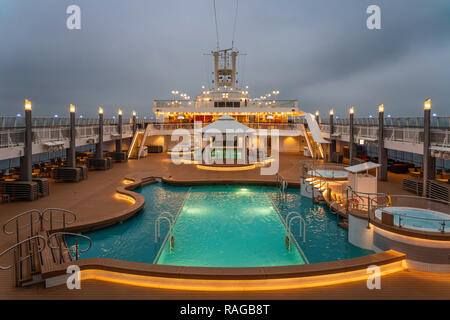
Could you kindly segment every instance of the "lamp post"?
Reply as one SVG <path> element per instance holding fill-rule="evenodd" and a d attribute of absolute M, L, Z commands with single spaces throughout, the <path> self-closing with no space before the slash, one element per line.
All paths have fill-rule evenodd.
<path fill-rule="evenodd" d="M 354 106 L 352 106 L 349 110 L 349 163 L 351 167 L 354 163 L 355 150 L 354 137 Z"/>
<path fill-rule="evenodd" d="M 32 181 L 32 106 L 30 100 L 25 100 L 25 126 L 24 149 L 24 154 L 21 158 L 20 165 L 21 163 L 20 174 L 20 180 L 25 181 Z"/>
<path fill-rule="evenodd" d="M 74 105 L 70 104 L 69 110 L 70 112 L 70 143 L 67 158 L 67 163 L 68 167 L 73 168 L 76 166 L 76 138 L 75 117 L 75 113 L 76 109 Z"/>
<path fill-rule="evenodd" d="M 315 112 L 315 117 L 318 124 L 320 125 L 321 119 L 320 118 L 320 114 L 318 110 Z"/>
<path fill-rule="evenodd" d="M 336 151 L 336 141 L 333 137 L 334 129 L 334 111 L 332 108 L 329 113 L 330 118 L 330 158 L 331 160 L 333 155 Z"/>
<path fill-rule="evenodd" d="M 96 148 L 96 159 L 103 159 L 103 108 L 99 107 L 98 111 L 99 115 L 99 127 L 98 125 L 99 131 L 99 137 L 98 142 Z"/>
<path fill-rule="evenodd" d="M 120 139 L 116 140 L 116 152 L 122 152 L 122 140 L 123 122 L 123 117 L 122 119 L 123 114 L 121 109 L 119 109 L 118 112 L 118 130 L 119 138 Z"/>
<path fill-rule="evenodd" d="M 132 115 L 133 116 L 132 119 L 132 127 L 133 135 L 135 134 L 137 129 L 136 124 L 136 118 L 137 114 L 136 111 L 133 110 Z"/>
<path fill-rule="evenodd" d="M 431 137 L 430 139 L 431 103 L 431 99 L 427 99 L 424 104 L 424 131 L 423 154 L 423 196 L 427 198 L 428 180 L 434 179 L 434 173 L 435 165 L 434 158 L 431 156 L 430 151 Z"/>
<path fill-rule="evenodd" d="M 381 181 L 386 181 L 387 179 L 387 154 L 386 150 L 384 146 L 384 104 L 380 104 L 378 108 L 379 113 L 378 118 L 378 162 L 381 166 L 379 169 L 378 179 Z"/>

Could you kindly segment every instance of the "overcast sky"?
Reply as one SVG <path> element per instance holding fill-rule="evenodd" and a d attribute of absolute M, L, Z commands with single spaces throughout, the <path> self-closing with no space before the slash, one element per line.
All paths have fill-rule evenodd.
<path fill-rule="evenodd" d="M 128 116 L 133 108 L 142 116 L 151 114 L 153 99 L 170 99 L 170 90 L 177 89 L 194 97 L 210 79 L 212 58 L 204 55 L 217 47 L 212 0 L 0 0 L 0 115 L 14 115 L 23 111 L 23 102 L 26 97 L 32 101 L 35 116 L 67 115 L 69 102 L 75 104 L 78 112 L 86 116 L 94 116 L 98 105 L 104 106 L 106 116 L 112 116 L 120 106 Z M 349 107 L 354 104 L 357 117 L 376 113 L 378 104 L 384 103 L 386 112 L 396 116 L 421 116 L 425 97 L 433 98 L 433 112 L 450 117 L 450 1 L 446 0 L 240 0 L 234 45 L 242 54 L 238 79 L 248 85 L 252 96 L 257 97 L 273 90 L 280 90 L 279 99 L 298 99 L 301 110 L 312 112 L 318 109 L 323 116 L 332 107 L 340 117 L 346 116 Z M 236 0 L 216 0 L 220 48 L 231 47 Z M 368 30 L 366 26 L 366 9 L 371 3 L 381 6 L 381 30 Z M 73 3 L 81 7 L 81 30 L 67 30 L 66 25 L 66 8 Z"/>

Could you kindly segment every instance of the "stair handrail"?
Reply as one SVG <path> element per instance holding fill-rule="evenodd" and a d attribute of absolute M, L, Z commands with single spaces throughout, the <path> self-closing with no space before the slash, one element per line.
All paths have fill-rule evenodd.
<path fill-rule="evenodd" d="M 159 216 L 158 217 L 155 222 L 155 237 L 154 241 L 156 244 L 161 235 L 160 230 L 160 225 L 162 220 L 164 220 L 168 222 L 169 226 L 169 234 L 172 234 L 173 228 L 173 220 L 167 216 L 163 214 Z"/>
<path fill-rule="evenodd" d="M 288 181 L 285 179 L 277 172 L 276 175 L 276 187 L 278 191 L 280 194 L 280 199 L 286 199 L 286 190 L 288 187 Z"/>
<path fill-rule="evenodd" d="M 306 223 L 303 217 L 299 213 L 295 211 L 290 211 L 292 212 L 289 212 L 285 219 L 287 230 L 287 235 L 289 238 L 293 236 L 292 231 L 292 222 L 297 219 L 300 221 L 299 229 L 300 231 L 300 237 L 302 237 L 302 242 L 305 243 L 306 241 Z M 292 217 L 290 216 L 295 215 Z"/>
<path fill-rule="evenodd" d="M 56 232 L 49 235 L 49 236 L 47 240 L 47 244 L 50 249 L 58 249 L 60 254 L 60 261 L 62 261 L 62 251 L 66 249 L 69 253 L 71 252 L 69 247 L 63 247 L 62 242 L 58 240 L 58 236 L 62 237 L 63 239 L 66 235 L 67 236 L 75 237 L 76 244 L 75 245 L 75 257 L 77 262 L 79 259 L 79 254 L 82 253 L 86 252 L 91 249 L 92 245 L 92 239 L 89 237 L 85 235 L 79 233 L 65 232 Z M 78 242 L 78 238 L 80 238 L 80 237 L 85 239 L 89 241 L 89 245 L 86 249 L 82 250 L 79 250 Z M 53 246 L 52 247 L 51 240 L 54 236 L 56 240 L 57 238 L 58 245 L 57 247 Z"/>
<path fill-rule="evenodd" d="M 43 222 L 45 221 L 50 223 L 50 228 L 49 232 L 53 230 L 53 221 L 58 222 L 62 222 L 63 226 L 63 230 L 65 230 L 66 226 L 72 224 L 76 222 L 76 214 L 72 211 L 66 209 L 58 208 L 46 208 L 41 214 L 41 230 L 43 230 Z M 62 214 L 62 219 L 61 221 L 57 220 L 55 221 L 53 218 L 53 213 L 56 212 L 61 212 Z M 66 214 L 72 216 L 72 220 L 67 222 L 66 218 Z M 49 219 L 46 219 L 46 215 L 49 211 L 50 216 Z"/>
<path fill-rule="evenodd" d="M 30 228 L 30 237 L 34 236 L 33 223 L 34 225 L 37 221 L 39 223 L 41 220 L 41 215 L 40 211 L 35 209 L 31 209 L 31 210 L 26 211 L 19 214 L 9 219 L 5 222 L 4 223 L 2 229 L 3 229 L 3 233 L 7 235 L 11 235 L 15 233 L 17 238 L 17 242 L 21 241 L 20 240 L 19 231 L 29 226 Z M 30 215 L 30 219 L 29 224 L 21 225 L 19 227 L 19 218 L 20 218 L 29 214 Z M 16 225 L 15 231 L 7 231 L 7 227 L 12 221 L 16 221 L 15 225 Z M 33 220 L 33 214 L 37 212 L 38 218 L 37 220 Z"/>
<path fill-rule="evenodd" d="M 0 258 L 5 254 L 14 249 L 21 246 L 22 244 L 27 243 L 35 239 L 39 239 L 38 250 L 36 254 L 40 253 L 45 247 L 45 239 L 43 236 L 39 235 L 35 235 L 31 237 L 30 237 L 19 242 L 11 246 L 0 253 Z M 1 266 L 0 264 L 0 270 L 10 270 L 13 265 L 18 263 L 24 261 L 34 255 L 34 253 L 30 253 L 30 254 L 24 257 L 17 259 L 16 257 L 15 262 L 15 263 L 9 266 Z M 41 238 L 43 241 L 43 245 L 44 246 L 40 247 L 41 241 L 40 243 Z"/>

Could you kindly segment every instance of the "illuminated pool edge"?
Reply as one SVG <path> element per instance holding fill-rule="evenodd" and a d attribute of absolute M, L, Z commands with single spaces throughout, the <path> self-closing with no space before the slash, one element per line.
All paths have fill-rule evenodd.
<path fill-rule="evenodd" d="M 189 291 L 214 291 L 218 292 L 245 291 L 263 291 L 297 289 L 334 285 L 358 281 L 368 280 L 370 274 L 366 266 L 363 268 L 356 270 L 344 272 L 330 273 L 315 276 L 311 276 L 248 280 L 243 279 L 235 280 L 174 278 L 149 276 L 95 269 L 88 269 L 80 271 L 80 278 L 82 281 L 91 280 L 95 280 L 133 286 L 160 289 L 180 290 Z M 404 259 L 378 266 L 380 269 L 380 276 L 392 274 L 406 269 L 407 267 Z"/>

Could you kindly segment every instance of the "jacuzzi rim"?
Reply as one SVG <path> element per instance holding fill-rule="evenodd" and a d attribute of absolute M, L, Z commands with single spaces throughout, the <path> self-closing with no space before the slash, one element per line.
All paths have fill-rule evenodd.
<path fill-rule="evenodd" d="M 413 207 L 399 207 L 396 206 L 392 207 L 387 207 L 379 209 L 376 209 L 374 214 L 377 219 L 381 221 L 381 213 L 383 210 L 396 216 L 396 214 L 392 212 L 392 209 L 403 210 L 408 210 L 413 209 L 417 211 L 428 212 L 434 213 L 441 217 L 445 220 L 450 220 L 450 214 L 445 213 L 428 209 L 419 208 Z M 426 228 L 420 228 L 409 225 L 405 225 L 401 227 L 394 224 L 394 227 L 401 229 L 405 229 L 413 231 L 432 233 L 441 234 L 445 235 L 446 233 L 450 235 L 450 232 L 443 233 L 438 230 L 434 229 Z M 418 217 L 410 216 L 406 214 L 400 214 L 412 219 L 416 218 L 419 220 L 421 219 Z M 436 219 L 431 221 L 437 222 L 441 219 L 437 218 Z M 429 218 L 434 219 L 436 218 Z M 429 221 L 431 220 L 426 220 Z"/>
<path fill-rule="evenodd" d="M 375 210 L 375 215 L 383 210 L 392 213 L 392 209 L 403 210 L 410 210 L 412 209 L 417 211 L 428 212 L 434 213 L 444 218 L 444 220 L 450 220 L 450 214 L 448 213 L 427 209 L 414 207 L 396 206 L 389 206 L 391 207 L 380 208 Z M 411 217 L 406 214 L 402 214 L 400 215 L 405 215 L 409 217 Z M 412 218 L 416 218 L 417 217 L 411 216 Z M 441 219 L 437 219 L 435 220 L 439 220 Z"/>
<path fill-rule="evenodd" d="M 311 170 L 307 171 L 307 174 L 311 177 L 319 177 L 326 180 L 332 179 L 337 180 L 341 180 L 343 179 L 347 180 L 348 178 L 348 172 L 344 170 L 338 169 L 316 169 L 315 171 L 332 171 L 341 172 L 345 173 L 345 176 L 329 176 L 317 175 L 313 174 L 314 172 L 314 170 Z"/>

